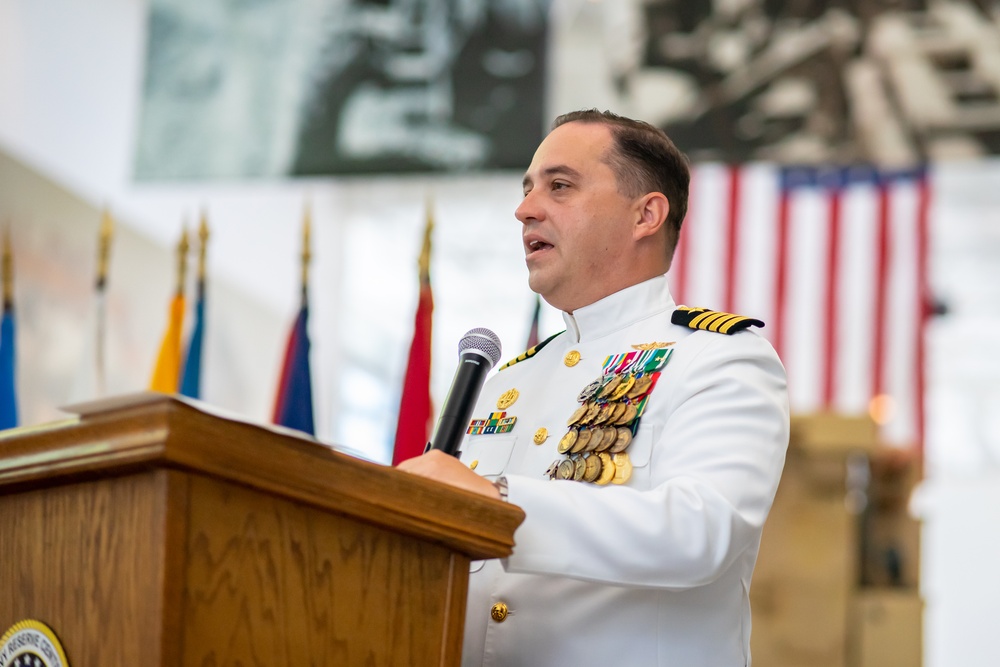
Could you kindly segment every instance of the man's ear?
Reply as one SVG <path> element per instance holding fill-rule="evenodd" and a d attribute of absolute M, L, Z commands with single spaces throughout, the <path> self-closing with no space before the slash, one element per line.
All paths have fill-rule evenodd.
<path fill-rule="evenodd" d="M 664 194 L 657 192 L 651 192 L 640 198 L 637 202 L 637 215 L 636 222 L 633 228 L 633 235 L 636 240 L 653 236 L 662 232 L 669 212 L 669 202 Z"/>

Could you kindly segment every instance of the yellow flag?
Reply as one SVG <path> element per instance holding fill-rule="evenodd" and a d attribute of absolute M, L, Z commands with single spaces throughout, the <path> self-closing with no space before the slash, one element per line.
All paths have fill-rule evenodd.
<path fill-rule="evenodd" d="M 183 294 L 178 294 L 172 300 L 167 328 L 163 338 L 149 388 L 152 390 L 167 393 L 176 393 L 178 389 L 181 359 L 181 339 L 184 315 L 186 306 Z"/>
<path fill-rule="evenodd" d="M 177 284 L 175 294 L 171 302 L 168 324 L 161 345 L 151 381 L 149 386 L 151 390 L 167 393 L 176 393 L 179 388 L 179 383 L 182 354 L 181 349 L 181 340 L 184 314 L 186 307 L 184 292 L 188 246 L 187 228 L 184 228 L 177 249 Z"/>

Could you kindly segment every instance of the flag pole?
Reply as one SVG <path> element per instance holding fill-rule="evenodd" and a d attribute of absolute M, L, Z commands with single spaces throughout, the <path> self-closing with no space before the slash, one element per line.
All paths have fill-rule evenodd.
<path fill-rule="evenodd" d="M 176 249 L 177 257 L 177 280 L 175 294 L 171 302 L 167 328 L 163 338 L 149 387 L 152 390 L 167 393 L 174 393 L 178 392 L 181 369 L 181 338 L 185 306 L 184 290 L 187 267 L 187 256 L 189 248 L 187 224 L 185 223 Z"/>
<path fill-rule="evenodd" d="M 205 315 L 205 297 L 207 266 L 207 247 L 210 235 L 206 211 L 202 207 L 198 229 L 199 246 L 196 285 L 195 320 L 184 357 L 179 386 L 179 390 L 182 395 L 196 399 L 201 399 L 201 373 Z"/>
<path fill-rule="evenodd" d="M 420 455 L 428 444 L 433 409 L 430 390 L 431 368 L 433 299 L 430 277 L 430 264 L 434 224 L 432 199 L 429 195 L 426 202 L 425 223 L 421 251 L 418 257 L 419 293 L 413 332 L 402 389 L 392 456 L 392 464 L 396 465 L 402 461 Z"/>
<path fill-rule="evenodd" d="M 310 344 L 308 336 L 308 278 L 309 266 L 312 258 L 311 247 L 311 211 L 307 202 L 303 213 L 301 263 L 301 303 L 298 315 L 290 333 L 286 347 L 273 414 L 274 423 L 297 429 L 315 435 L 315 429 L 309 356 Z"/>

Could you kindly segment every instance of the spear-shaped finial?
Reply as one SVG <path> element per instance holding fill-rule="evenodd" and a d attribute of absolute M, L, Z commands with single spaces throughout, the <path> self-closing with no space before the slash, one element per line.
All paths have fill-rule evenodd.
<path fill-rule="evenodd" d="M 114 230 L 114 222 L 109 210 L 106 206 L 103 211 L 99 235 L 98 258 L 97 281 L 96 285 L 98 290 L 103 290 L 106 284 L 110 252 L 110 248 Z"/>
<path fill-rule="evenodd" d="M 176 295 L 183 296 L 186 277 L 187 263 L 187 257 L 189 248 L 187 225 L 185 222 L 177 248 L 177 262 L 178 262 Z"/>
<path fill-rule="evenodd" d="M 199 283 L 203 283 L 206 275 L 206 268 L 207 246 L 210 234 L 207 219 L 207 212 L 202 208 L 198 232 L 199 238 L 199 244 L 198 271 L 197 275 Z"/>
<path fill-rule="evenodd" d="M 301 252 L 302 276 L 301 274 L 303 296 L 307 294 L 309 265 L 312 257 L 311 252 L 311 206 L 307 203 L 304 210 L 302 231 L 303 237 L 302 254 Z"/>
<path fill-rule="evenodd" d="M 433 213 L 433 198 L 428 194 L 425 207 L 425 226 L 422 247 L 418 260 L 418 267 L 421 280 L 429 281 L 429 274 L 431 250 L 431 242 L 434 224 Z"/>
<path fill-rule="evenodd" d="M 13 303 L 13 265 L 10 234 L 10 224 L 4 230 L 2 257 L 3 306 L 6 311 Z"/>

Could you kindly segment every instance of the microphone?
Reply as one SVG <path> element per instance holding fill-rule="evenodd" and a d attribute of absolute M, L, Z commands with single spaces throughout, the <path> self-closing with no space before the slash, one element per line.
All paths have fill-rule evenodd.
<path fill-rule="evenodd" d="M 428 443 L 427 450 L 437 449 L 456 457 L 460 455 L 459 449 L 487 374 L 499 362 L 502 352 L 499 337 L 491 330 L 484 328 L 474 328 L 466 333 L 459 342 L 459 364 L 439 419 L 432 442 Z"/>

